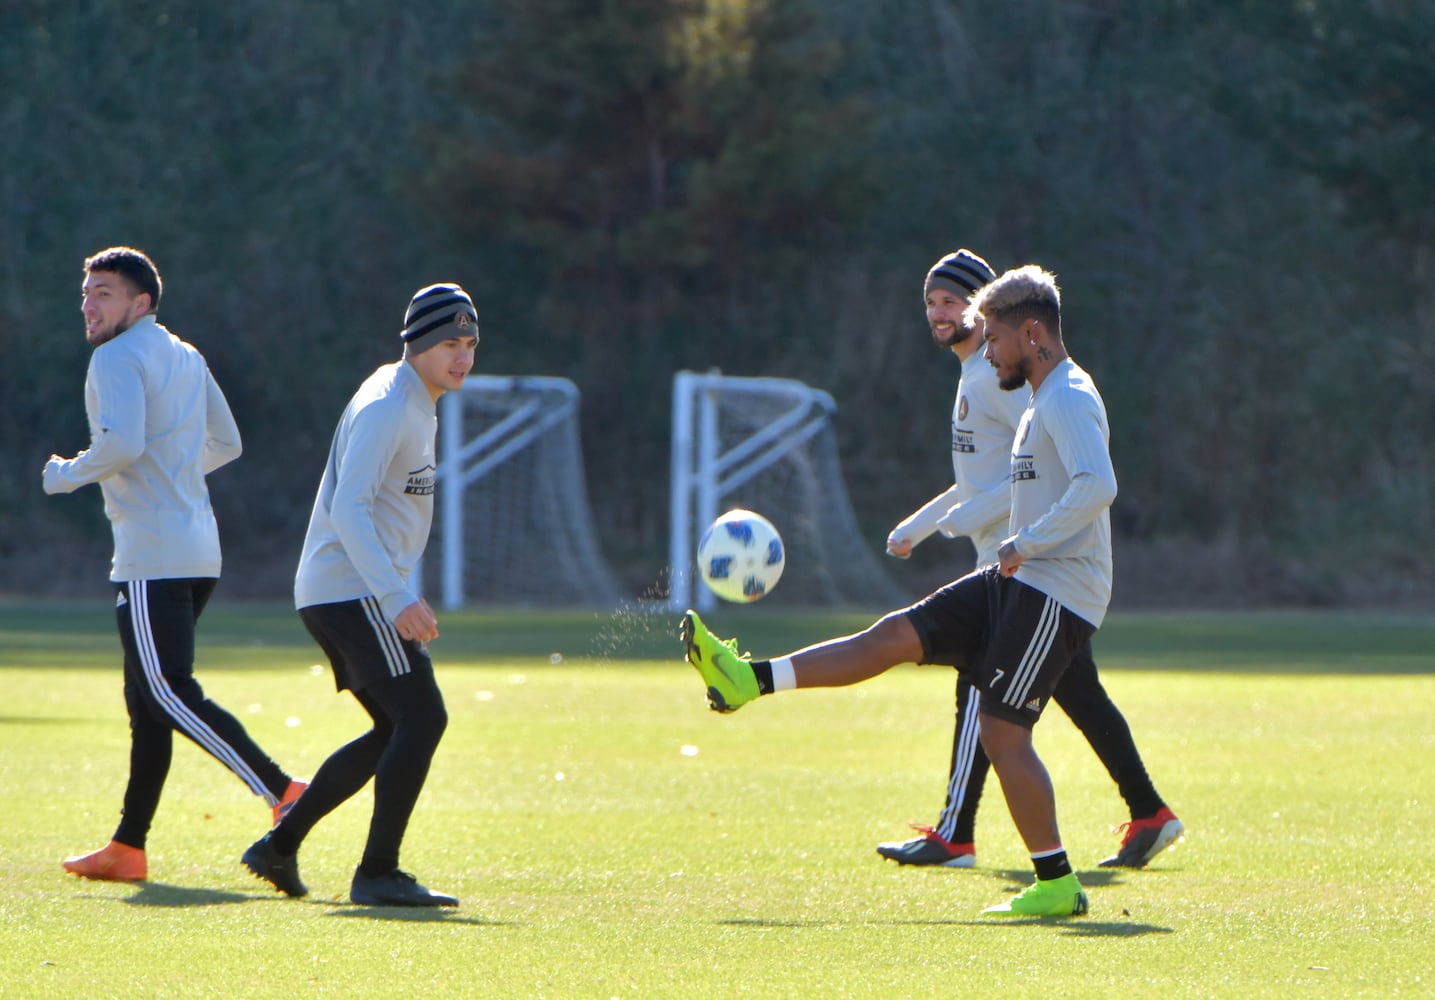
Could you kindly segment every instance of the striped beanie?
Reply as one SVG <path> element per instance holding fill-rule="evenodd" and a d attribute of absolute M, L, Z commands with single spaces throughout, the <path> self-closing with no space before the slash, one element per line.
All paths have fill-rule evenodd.
<path fill-rule="evenodd" d="M 935 287 L 941 287 L 967 300 L 980 288 L 995 279 L 995 272 L 983 258 L 966 249 L 961 249 L 942 258 L 928 271 L 924 288 L 924 296 Z"/>
<path fill-rule="evenodd" d="M 427 286 L 415 293 L 405 313 L 404 327 L 400 335 L 410 355 L 419 354 L 446 339 L 457 336 L 477 336 L 478 320 L 476 309 L 469 295 L 456 283 L 440 283 Z M 443 332 L 443 336 L 431 337 L 434 332 Z M 458 328 L 453 333 L 446 330 L 451 326 Z"/>

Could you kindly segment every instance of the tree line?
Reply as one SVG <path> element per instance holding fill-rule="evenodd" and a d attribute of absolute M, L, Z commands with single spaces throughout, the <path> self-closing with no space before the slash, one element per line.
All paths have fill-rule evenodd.
<path fill-rule="evenodd" d="M 242 425 L 247 454 L 210 481 L 226 546 L 228 593 L 285 596 L 330 434 L 347 395 L 374 366 L 397 356 L 402 312 L 413 289 L 437 279 L 463 282 L 481 309 L 480 371 L 568 375 L 581 387 L 588 487 L 606 554 L 634 590 L 659 577 L 665 556 L 669 382 L 679 368 L 796 377 L 833 393 L 851 499 L 875 548 L 900 517 L 944 485 L 950 403 L 959 370 L 928 341 L 919 292 L 926 268 L 945 252 L 968 245 L 1001 269 L 1036 261 L 1059 275 L 1069 350 L 1097 379 L 1110 409 L 1117 476 L 1118 602 L 1426 604 L 1435 590 L 1424 552 L 1435 538 L 1435 295 L 1432 291 L 1435 9 L 1412 0 L 1242 0 L 1217 6 L 1177 0 L 1025 0 L 995 5 L 956 0 L 507 0 L 401 5 L 345 0 L 313 8 L 264 0 L 210 10 L 158 0 L 0 3 L 0 116 L 9 149 L 0 179 L 0 455 L 0 592 L 95 594 L 110 542 L 95 490 L 46 499 L 38 473 L 50 451 L 71 454 L 86 443 L 81 387 L 88 355 L 77 310 L 83 256 L 110 243 L 138 244 L 154 256 L 168 283 L 160 320 L 205 352 Z M 950 571 L 953 549 L 934 543 L 903 569 L 917 589 Z"/>

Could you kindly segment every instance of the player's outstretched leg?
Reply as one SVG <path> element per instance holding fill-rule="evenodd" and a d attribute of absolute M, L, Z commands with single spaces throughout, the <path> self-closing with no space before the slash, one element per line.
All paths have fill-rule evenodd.
<path fill-rule="evenodd" d="M 1125 832 L 1117 854 L 1100 862 L 1100 867 L 1144 868 L 1155 856 L 1168 847 L 1184 838 L 1184 826 L 1169 808 L 1163 807 L 1155 816 L 1122 824 L 1115 829 Z"/>
<path fill-rule="evenodd" d="M 747 658 L 739 654 L 735 640 L 720 640 L 707 629 L 695 611 L 689 610 L 683 617 L 680 628 L 680 635 L 685 647 L 687 660 L 697 671 L 706 685 L 709 707 L 715 712 L 728 713 L 757 698 L 760 693 L 757 680 Z"/>
<path fill-rule="evenodd" d="M 1075 916 L 1087 913 L 1088 905 L 1086 896 L 1075 874 L 1070 873 L 1055 879 L 1038 880 L 1004 903 L 982 910 L 983 914 L 1018 916 Z"/>

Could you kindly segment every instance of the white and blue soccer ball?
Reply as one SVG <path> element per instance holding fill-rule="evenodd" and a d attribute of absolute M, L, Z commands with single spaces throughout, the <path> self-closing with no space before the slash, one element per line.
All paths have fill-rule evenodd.
<path fill-rule="evenodd" d="M 747 509 L 732 509 L 718 517 L 703 535 L 697 550 L 697 561 L 700 574 L 711 591 L 722 599 L 737 603 L 749 603 L 764 597 L 778 583 L 785 566 L 785 546 L 776 528 L 763 516 Z"/>

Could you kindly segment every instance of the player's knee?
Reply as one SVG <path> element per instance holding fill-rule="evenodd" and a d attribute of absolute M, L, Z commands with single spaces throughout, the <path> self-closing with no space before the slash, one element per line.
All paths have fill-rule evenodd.
<path fill-rule="evenodd" d="M 410 706 L 410 710 L 403 713 L 397 721 L 398 727 L 406 732 L 405 739 L 417 739 L 432 748 L 437 746 L 448 725 L 448 714 L 442 699 L 435 690 L 434 697 L 421 699 Z"/>
<path fill-rule="evenodd" d="M 998 766 L 1002 762 L 1014 755 L 1026 754 L 1032 751 L 1032 730 L 1014 722 L 983 711 L 980 716 L 980 738 L 983 749 L 994 766 Z"/>
<path fill-rule="evenodd" d="M 880 619 L 860 635 L 860 639 L 869 647 L 869 651 L 876 657 L 887 663 L 894 664 L 920 661 L 923 653 L 920 640 L 914 627 L 903 612 L 891 612 Z"/>

